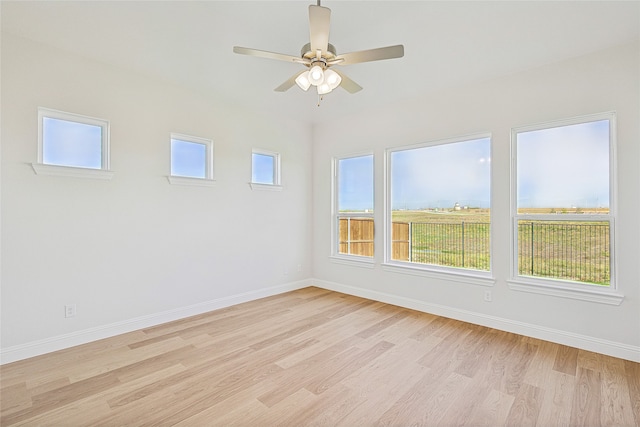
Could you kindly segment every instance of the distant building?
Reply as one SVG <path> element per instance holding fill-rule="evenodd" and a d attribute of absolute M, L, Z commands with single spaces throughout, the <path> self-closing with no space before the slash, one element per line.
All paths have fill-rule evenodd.
<path fill-rule="evenodd" d="M 461 207 L 459 203 L 457 201 L 454 205 L 454 211 L 458 211 L 461 210 Z"/>

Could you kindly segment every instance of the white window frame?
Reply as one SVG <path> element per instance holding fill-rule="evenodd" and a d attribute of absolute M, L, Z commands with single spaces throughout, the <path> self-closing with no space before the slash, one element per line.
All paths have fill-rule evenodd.
<path fill-rule="evenodd" d="M 113 177 L 113 173 L 110 169 L 110 125 L 108 120 L 42 107 L 38 107 L 38 143 L 37 162 L 32 164 L 33 171 L 39 175 L 44 175 L 74 177 L 109 180 Z M 86 167 L 49 164 L 44 164 L 44 137 L 43 133 L 44 129 L 43 123 L 45 118 L 49 118 L 88 125 L 97 126 L 102 129 L 101 136 L 101 165 L 100 169 Z"/>
<path fill-rule="evenodd" d="M 333 157 L 331 161 L 332 190 L 331 217 L 331 241 L 330 258 L 333 262 L 343 264 L 367 268 L 373 268 L 375 265 L 375 236 L 376 232 L 375 211 L 375 153 L 368 151 Z M 373 212 L 339 212 L 339 167 L 338 167 L 340 160 L 362 157 L 372 156 L 373 166 L 372 180 L 374 191 Z M 366 256 L 341 253 L 339 251 L 339 217 L 360 218 L 371 218 L 374 222 L 374 256 L 370 257 Z"/>
<path fill-rule="evenodd" d="M 493 141 L 491 133 L 481 133 L 432 141 L 404 146 L 388 148 L 385 151 L 384 173 L 385 177 L 384 196 L 385 201 L 384 218 L 384 260 L 382 268 L 387 271 L 404 274 L 413 275 L 473 285 L 492 287 L 496 284 L 493 275 L 493 222 L 490 223 L 490 258 L 488 271 L 450 267 L 430 264 L 422 264 L 392 259 L 392 234 L 391 157 L 394 152 L 423 148 L 487 138 L 490 138 L 490 152 L 493 153 Z M 491 175 L 490 191 L 491 209 L 493 206 L 493 171 Z"/>
<path fill-rule="evenodd" d="M 615 223 L 617 200 L 616 192 L 617 186 L 616 178 L 617 174 L 616 147 L 616 115 L 614 111 L 583 116 L 512 128 L 511 135 L 511 219 L 510 278 L 507 282 L 511 290 L 547 295 L 614 305 L 619 305 L 625 297 L 617 291 L 616 273 L 617 269 L 616 250 L 616 230 Z M 521 133 L 587 123 L 609 119 L 609 213 L 600 215 L 564 214 L 559 218 L 557 214 L 518 214 L 517 209 L 517 135 Z M 518 275 L 518 221 L 528 219 L 555 221 L 600 221 L 609 222 L 610 276 L 610 283 L 609 287 L 583 282 L 578 282 L 561 279 L 547 278 Z"/>
<path fill-rule="evenodd" d="M 281 184 L 281 158 L 280 153 L 274 151 L 262 149 L 252 149 L 251 158 L 251 178 L 249 184 L 252 190 L 278 191 L 282 191 L 283 188 Z M 259 183 L 253 182 L 253 155 L 255 154 L 272 157 L 273 159 L 274 174 L 273 179 L 273 184 Z"/>
<path fill-rule="evenodd" d="M 176 185 L 199 186 L 212 186 L 215 184 L 214 173 L 214 145 L 211 139 L 177 133 L 170 133 L 169 148 L 169 159 L 170 165 L 168 179 L 169 183 Z M 175 140 L 204 145 L 206 149 L 205 152 L 205 177 L 190 177 L 173 175 L 171 173 L 172 146 L 171 141 Z"/>

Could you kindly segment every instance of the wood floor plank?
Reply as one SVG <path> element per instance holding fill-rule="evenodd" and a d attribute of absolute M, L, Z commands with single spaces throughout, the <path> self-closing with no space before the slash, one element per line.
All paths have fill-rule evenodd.
<path fill-rule="evenodd" d="M 480 426 L 493 427 L 497 425 L 503 424 L 502 420 L 506 420 L 515 398 L 509 395 L 496 390 L 489 391 L 484 400 L 479 406 L 476 411 L 470 414 L 469 418 L 473 421 L 474 425 Z M 554 425 L 555 424 L 549 424 L 549 426 Z"/>
<path fill-rule="evenodd" d="M 457 394 L 466 388 L 472 380 L 464 376 L 451 372 L 442 371 L 437 373 L 429 369 L 418 382 L 398 399 L 394 403 L 374 424 L 380 426 L 413 425 L 437 425 L 447 410 L 453 403 Z"/>
<path fill-rule="evenodd" d="M 568 408 L 571 408 L 575 389 L 575 377 L 571 375 L 562 373 L 554 370 L 552 370 L 545 375 L 545 381 L 538 385 L 540 387 L 545 387 L 544 399 L 538 419 L 537 425 L 541 427 L 554 426 L 570 426 L 571 412 Z"/>
<path fill-rule="evenodd" d="M 640 426 L 640 363 L 636 363 L 629 361 L 624 361 L 625 369 L 625 376 L 629 391 L 631 406 L 633 412 L 636 425 Z"/>
<path fill-rule="evenodd" d="M 578 353 L 578 349 L 570 347 L 564 345 L 560 345 L 557 351 L 553 369 L 559 372 L 562 372 L 571 375 L 576 375 L 577 361 Z"/>
<path fill-rule="evenodd" d="M 14 384 L 2 388 L 0 392 L 0 407 L 2 407 L 2 412 L 8 415 L 16 412 L 28 410 L 32 405 L 31 395 L 27 388 L 26 382 Z"/>
<path fill-rule="evenodd" d="M 640 364 L 607 356 L 335 292 L 311 287 L 265 298 L 22 361 L 0 366 L 0 425 L 5 426 L 143 426 L 147 425 L 212 426 L 282 426 L 457 425 L 488 426 L 508 425 L 567 426 L 587 425 L 640 426 Z"/>
<path fill-rule="evenodd" d="M 385 341 L 381 341 L 372 347 L 356 354 L 349 360 L 341 366 L 328 372 L 324 372 L 316 376 L 305 385 L 307 389 L 315 394 L 321 394 L 331 387 L 334 386 L 361 367 L 382 354 L 394 346 L 393 344 Z"/>
<path fill-rule="evenodd" d="M 577 375 L 577 381 L 572 406 L 570 424 L 584 426 L 601 426 L 601 382 L 599 373 L 588 369 L 578 368 Z"/>
<path fill-rule="evenodd" d="M 506 394 L 516 395 L 521 385 L 525 384 L 523 380 L 534 356 L 537 352 L 537 346 L 526 342 L 520 342 L 520 344 L 514 348 L 509 359 L 511 363 L 507 368 L 506 385 Z"/>
<path fill-rule="evenodd" d="M 625 369 L 623 360 L 611 359 L 604 363 L 599 363 L 596 367 L 601 368 L 600 373 L 602 389 L 601 390 L 601 425 L 614 426 L 634 425 L 634 418 L 628 385 L 625 379 Z"/>
<path fill-rule="evenodd" d="M 506 425 L 521 426 L 536 426 L 543 401 L 544 390 L 528 384 L 524 383 L 518 388 L 518 392 L 514 398 L 514 402 L 507 416 Z"/>

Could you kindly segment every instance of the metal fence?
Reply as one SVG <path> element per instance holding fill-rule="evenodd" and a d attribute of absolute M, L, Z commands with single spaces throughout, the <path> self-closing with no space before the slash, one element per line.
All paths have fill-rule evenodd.
<path fill-rule="evenodd" d="M 518 275 L 553 278 L 606 285 L 610 284 L 610 231 L 608 222 L 580 223 L 553 221 L 522 221 L 518 222 Z M 392 222 L 391 259 L 420 263 L 488 271 L 490 267 L 490 223 L 420 223 Z M 374 223 L 372 218 L 340 218 L 339 253 L 367 256 L 373 256 Z"/>
<path fill-rule="evenodd" d="M 610 228 L 608 222 L 601 222 L 584 224 L 566 223 L 555 221 L 526 221 L 520 220 L 518 224 L 518 271 L 520 275 L 546 277 L 601 284 L 610 284 Z"/>
<path fill-rule="evenodd" d="M 490 265 L 490 223 L 414 223 L 394 223 L 393 230 L 393 245 L 405 242 L 407 250 L 403 251 L 392 250 L 393 259 L 419 263 L 476 269 L 489 271 Z"/>

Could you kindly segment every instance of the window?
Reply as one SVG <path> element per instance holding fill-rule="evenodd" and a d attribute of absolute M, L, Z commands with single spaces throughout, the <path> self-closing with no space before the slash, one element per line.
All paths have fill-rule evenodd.
<path fill-rule="evenodd" d="M 40 107 L 38 111 L 38 163 L 32 164 L 37 174 L 46 174 L 108 178 L 113 175 L 109 172 L 109 121 Z"/>
<path fill-rule="evenodd" d="M 251 177 L 251 188 L 256 189 L 281 190 L 280 183 L 280 155 L 274 152 L 254 149 L 252 152 Z"/>
<path fill-rule="evenodd" d="M 213 180 L 213 142 L 209 139 L 172 133 L 171 138 L 171 174 L 169 179 L 171 183 L 177 184 L 209 185 Z"/>
<path fill-rule="evenodd" d="M 387 151 L 388 181 L 387 247 L 386 264 L 402 266 L 445 273 L 469 274 L 487 277 L 491 267 L 490 233 L 491 169 L 491 139 L 487 134 L 472 138 L 443 140 L 408 148 L 396 148 Z"/>
<path fill-rule="evenodd" d="M 599 291 L 613 288 L 614 281 L 613 244 L 614 231 L 613 180 L 614 173 L 615 117 L 613 112 L 548 124 L 520 128 L 512 130 L 513 178 L 516 182 L 513 186 L 512 209 L 513 225 L 512 278 L 526 283 L 570 289 L 591 289 Z"/>
<path fill-rule="evenodd" d="M 355 256 L 372 258 L 374 254 L 374 157 L 373 154 L 353 157 L 339 158 L 334 160 L 334 181 L 335 189 L 334 212 L 334 221 L 333 255 Z"/>

